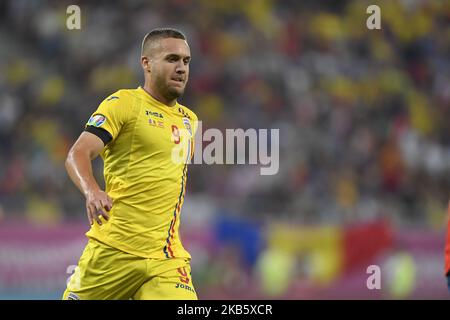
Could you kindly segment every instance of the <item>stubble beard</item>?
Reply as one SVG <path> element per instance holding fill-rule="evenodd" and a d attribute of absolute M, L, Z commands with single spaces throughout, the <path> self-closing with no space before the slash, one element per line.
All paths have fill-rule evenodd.
<path fill-rule="evenodd" d="M 163 97 L 167 99 L 169 101 L 175 100 L 182 96 L 184 92 L 184 88 L 179 90 L 173 88 L 169 85 L 168 85 L 164 79 L 161 78 L 156 81 L 156 86 Z"/>

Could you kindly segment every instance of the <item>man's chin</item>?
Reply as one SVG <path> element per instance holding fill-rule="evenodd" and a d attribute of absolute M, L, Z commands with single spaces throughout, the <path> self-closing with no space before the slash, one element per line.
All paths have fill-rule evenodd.
<path fill-rule="evenodd" d="M 174 99 L 176 99 L 183 95 L 184 91 L 184 88 L 177 88 L 171 87 L 168 92 L 170 96 Z"/>

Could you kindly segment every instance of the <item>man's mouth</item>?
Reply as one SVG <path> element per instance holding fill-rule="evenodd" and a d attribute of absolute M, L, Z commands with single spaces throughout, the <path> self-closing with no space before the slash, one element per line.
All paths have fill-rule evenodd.
<path fill-rule="evenodd" d="M 181 83 L 184 83 L 184 79 L 182 78 L 181 78 L 175 77 L 177 78 L 171 78 L 171 80 Z"/>

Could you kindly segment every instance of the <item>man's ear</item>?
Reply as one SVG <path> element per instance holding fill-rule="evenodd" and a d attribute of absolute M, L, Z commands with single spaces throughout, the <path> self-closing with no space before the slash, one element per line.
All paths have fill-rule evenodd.
<path fill-rule="evenodd" d="M 144 70 L 150 72 L 151 66 L 149 58 L 145 56 L 141 56 L 141 65 Z"/>

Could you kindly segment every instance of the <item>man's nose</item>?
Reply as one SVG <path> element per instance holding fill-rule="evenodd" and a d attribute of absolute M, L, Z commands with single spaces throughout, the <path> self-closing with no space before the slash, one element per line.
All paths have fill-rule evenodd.
<path fill-rule="evenodd" d="M 178 63 L 176 67 L 176 73 L 182 74 L 186 73 L 186 67 L 183 62 L 179 63 Z"/>

